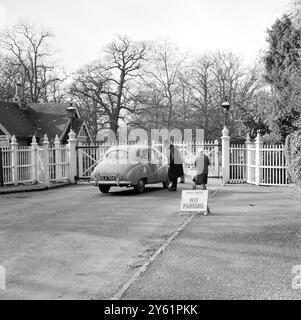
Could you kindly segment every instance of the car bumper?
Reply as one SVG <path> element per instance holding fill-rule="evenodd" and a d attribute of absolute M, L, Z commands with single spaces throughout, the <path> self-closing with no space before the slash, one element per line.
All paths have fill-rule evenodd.
<path fill-rule="evenodd" d="M 95 186 L 103 185 L 116 186 L 128 186 L 132 185 L 131 181 L 127 181 L 123 180 L 119 181 L 105 181 L 99 180 L 101 181 L 91 181 L 89 182 Z"/>

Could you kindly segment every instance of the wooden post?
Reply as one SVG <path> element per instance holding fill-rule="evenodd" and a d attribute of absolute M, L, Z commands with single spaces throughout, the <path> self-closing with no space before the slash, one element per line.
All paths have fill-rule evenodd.
<path fill-rule="evenodd" d="M 56 134 L 54 143 L 55 147 L 55 172 L 56 182 L 58 182 L 62 180 L 62 171 L 61 160 L 62 158 L 61 153 L 62 151 L 60 147 L 61 146 L 60 141 L 58 136 Z"/>
<path fill-rule="evenodd" d="M 215 155 L 214 153 L 215 170 L 216 175 L 219 177 L 219 155 L 218 157 L 219 153 L 219 147 L 218 143 L 219 144 L 218 140 L 215 140 L 214 142 L 215 148 L 214 146 L 215 152 L 214 150 Z"/>
<path fill-rule="evenodd" d="M 11 149 L 12 155 L 11 153 L 12 169 L 12 175 L 13 183 L 14 185 L 18 185 L 18 144 L 15 135 L 13 135 L 11 145 Z"/>
<path fill-rule="evenodd" d="M 253 179 L 251 177 L 252 171 L 251 167 L 252 163 L 252 154 L 250 149 L 251 145 L 250 135 L 248 134 L 247 133 L 246 143 L 245 141 L 246 147 L 246 181 L 251 184 Z"/>
<path fill-rule="evenodd" d="M 2 155 L 2 149 L 0 146 L 0 186 L 3 187 L 4 185 L 4 175 L 3 170 Z"/>
<path fill-rule="evenodd" d="M 46 133 L 44 136 L 43 144 L 44 154 L 44 182 L 45 184 L 49 184 L 49 143 L 48 138 Z"/>
<path fill-rule="evenodd" d="M 76 145 L 77 141 L 75 132 L 72 130 L 70 130 L 69 135 L 68 145 L 69 151 L 69 178 L 71 183 L 75 183 L 76 182 L 77 174 L 77 168 Z"/>
<path fill-rule="evenodd" d="M 230 179 L 230 175 L 229 160 L 230 142 L 229 131 L 226 126 L 225 126 L 223 130 L 222 131 L 223 136 L 221 137 L 222 143 L 222 174 L 223 184 L 224 184 L 228 183 Z"/>
<path fill-rule="evenodd" d="M 37 158 L 38 146 L 37 141 L 35 136 L 33 136 L 31 145 L 32 151 L 32 179 L 34 183 L 37 183 L 38 179 L 38 162 Z"/>
<path fill-rule="evenodd" d="M 261 181 L 261 172 L 260 168 L 261 164 L 261 154 L 262 140 L 259 132 L 258 131 L 257 136 L 255 142 L 255 166 L 256 164 L 255 171 L 255 183 L 256 185 L 260 185 Z"/>

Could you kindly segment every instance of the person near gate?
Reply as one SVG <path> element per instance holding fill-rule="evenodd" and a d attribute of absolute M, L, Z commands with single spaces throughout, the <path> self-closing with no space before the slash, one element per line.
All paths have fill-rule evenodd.
<path fill-rule="evenodd" d="M 206 186 L 208 181 L 208 167 L 210 166 L 210 162 L 208 157 L 205 153 L 204 155 L 204 151 L 203 147 L 198 149 L 198 154 L 195 161 L 196 172 L 196 176 L 194 177 L 193 182 L 195 182 L 195 188 L 194 186 L 195 189 L 197 185 L 201 185 L 201 189 L 203 190 L 207 190 Z M 207 204 L 207 213 L 210 214 L 211 212 L 209 207 Z"/>
<path fill-rule="evenodd" d="M 184 173 L 182 159 L 179 151 L 177 147 L 169 141 L 167 139 L 165 142 L 165 146 L 166 148 L 169 167 L 168 174 L 169 179 L 171 183 L 171 185 L 169 189 L 169 191 L 176 191 L 177 189 L 177 182 L 179 177 L 184 176 Z"/>
<path fill-rule="evenodd" d="M 198 150 L 198 154 L 195 161 L 196 175 L 193 180 L 194 181 L 196 185 L 200 185 L 202 186 L 202 190 L 207 190 L 207 187 L 206 187 L 208 180 L 208 167 L 210 166 L 210 162 L 208 157 L 205 153 L 204 155 L 204 150 L 203 148 L 199 148 Z"/>

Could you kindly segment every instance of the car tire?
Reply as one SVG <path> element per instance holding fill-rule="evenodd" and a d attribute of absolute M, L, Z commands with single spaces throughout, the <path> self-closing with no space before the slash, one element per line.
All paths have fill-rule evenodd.
<path fill-rule="evenodd" d="M 108 193 L 110 189 L 110 186 L 108 185 L 99 185 L 99 190 L 103 193 Z"/>
<path fill-rule="evenodd" d="M 145 189 L 145 181 L 144 179 L 140 179 L 137 184 L 137 185 L 134 186 L 135 192 L 139 194 L 143 193 Z"/>

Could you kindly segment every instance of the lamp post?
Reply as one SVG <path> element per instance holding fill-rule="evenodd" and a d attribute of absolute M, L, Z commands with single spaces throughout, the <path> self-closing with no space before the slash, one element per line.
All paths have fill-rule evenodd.
<path fill-rule="evenodd" d="M 229 114 L 230 107 L 230 103 L 228 102 L 227 97 L 225 97 L 225 101 L 222 103 L 221 107 L 223 108 L 224 114 L 224 127 L 228 126 L 227 125 L 227 118 Z"/>

